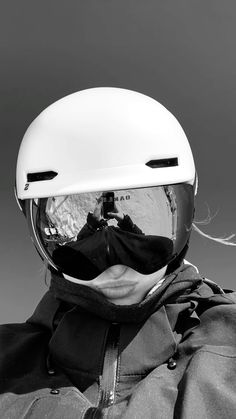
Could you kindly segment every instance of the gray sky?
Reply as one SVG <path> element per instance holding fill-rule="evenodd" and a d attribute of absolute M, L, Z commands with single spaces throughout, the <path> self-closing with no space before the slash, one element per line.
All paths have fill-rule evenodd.
<path fill-rule="evenodd" d="M 235 218 L 236 208 L 234 172 L 236 148 L 235 142 L 236 122 L 235 114 L 236 96 L 236 57 L 235 50 L 236 28 L 236 3 L 232 0 L 176 1 L 144 0 L 77 0 L 69 1 L 55 0 L 35 2 L 31 0 L 11 1 L 1 1 L 0 10 L 0 126 L 2 150 L 1 155 L 1 226 L 1 266 L 0 323 L 23 321 L 29 316 L 46 289 L 44 282 L 42 264 L 31 243 L 25 221 L 15 204 L 13 190 L 17 152 L 23 135 L 28 125 L 43 109 L 56 100 L 75 91 L 95 86 L 111 86 L 122 87 L 139 91 L 155 98 L 168 108 L 180 121 L 191 143 L 199 176 L 199 192 L 197 202 L 196 219 L 207 217 L 207 203 L 213 214 L 219 211 L 210 226 L 205 227 L 205 231 L 217 236 L 236 232 Z M 235 288 L 234 280 L 236 248 L 216 244 L 193 234 L 188 259 L 199 267 L 201 273 L 227 288 Z"/>

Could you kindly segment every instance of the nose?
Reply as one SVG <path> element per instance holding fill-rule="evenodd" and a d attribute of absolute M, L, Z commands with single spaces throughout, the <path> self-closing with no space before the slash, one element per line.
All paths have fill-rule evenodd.
<path fill-rule="evenodd" d="M 114 265 L 109 268 L 109 274 L 110 274 L 114 277 L 116 277 L 120 276 L 125 273 L 126 269 L 127 271 L 127 266 L 123 265 Z"/>

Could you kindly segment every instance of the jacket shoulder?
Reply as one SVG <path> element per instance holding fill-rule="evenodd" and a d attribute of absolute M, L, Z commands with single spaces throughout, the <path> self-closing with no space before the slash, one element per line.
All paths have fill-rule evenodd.
<path fill-rule="evenodd" d="M 49 332 L 45 329 L 26 323 L 20 324 L 5 324 L 0 326 L 0 373 L 1 379 L 8 379 L 13 375 L 21 375 L 31 369 L 35 363 L 39 362 L 43 358 L 43 354 L 48 344 L 49 336 Z"/>

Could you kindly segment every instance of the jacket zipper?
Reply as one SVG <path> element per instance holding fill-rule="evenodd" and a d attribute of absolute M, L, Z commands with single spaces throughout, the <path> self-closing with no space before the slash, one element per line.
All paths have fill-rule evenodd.
<path fill-rule="evenodd" d="M 116 387 L 118 375 L 118 362 L 119 350 L 118 341 L 119 343 L 120 326 L 114 322 L 111 326 L 108 332 L 104 359 L 103 366 L 103 371 L 100 377 L 99 392 L 100 396 L 98 406 L 101 409 L 113 405 L 115 401 L 115 397 Z"/>

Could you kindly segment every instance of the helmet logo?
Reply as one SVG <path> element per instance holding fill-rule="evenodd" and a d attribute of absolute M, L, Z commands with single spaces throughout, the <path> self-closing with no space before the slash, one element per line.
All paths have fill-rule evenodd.
<path fill-rule="evenodd" d="M 117 195 L 114 199 L 114 201 L 120 201 L 129 200 L 130 199 L 130 195 L 125 195 L 127 196 L 123 196 L 117 197 Z"/>

